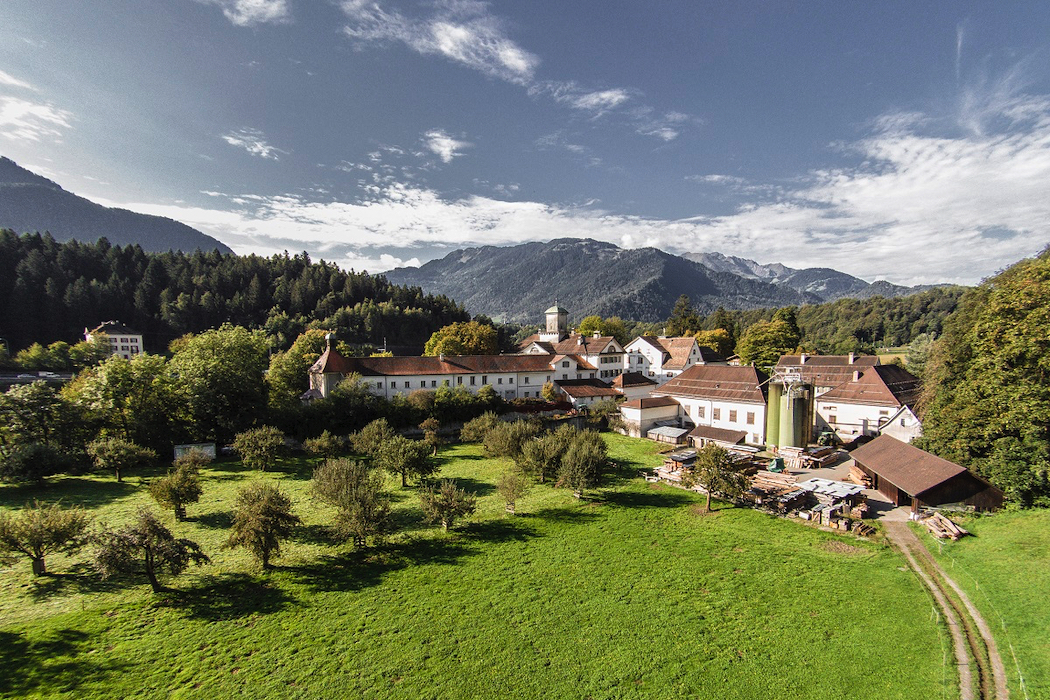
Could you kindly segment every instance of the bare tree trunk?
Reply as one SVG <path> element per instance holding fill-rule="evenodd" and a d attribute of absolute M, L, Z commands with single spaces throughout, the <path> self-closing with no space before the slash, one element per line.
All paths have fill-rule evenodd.
<path fill-rule="evenodd" d="M 47 574 L 45 562 L 43 555 L 42 556 L 32 558 L 32 571 L 35 576 L 41 576 Z"/>
<path fill-rule="evenodd" d="M 119 467 L 115 469 L 116 477 L 118 483 L 122 482 L 121 472 Z"/>
<path fill-rule="evenodd" d="M 145 559 L 145 567 L 147 576 L 154 593 L 158 593 L 166 590 L 159 582 L 155 574 L 153 556 L 151 551 L 147 549 Z"/>
<path fill-rule="evenodd" d="M 185 506 L 181 504 L 175 507 L 175 517 L 177 521 L 183 521 L 186 516 L 186 510 Z"/>
<path fill-rule="evenodd" d="M 707 500 L 706 501 L 706 505 L 705 512 L 711 512 L 711 503 L 712 501 L 711 492 L 709 488 L 706 493 Z"/>

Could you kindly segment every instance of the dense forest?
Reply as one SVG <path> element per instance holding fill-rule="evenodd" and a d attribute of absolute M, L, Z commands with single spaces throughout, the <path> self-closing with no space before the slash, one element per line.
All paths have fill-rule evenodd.
<path fill-rule="evenodd" d="M 111 246 L 104 238 L 91 245 L 74 241 L 59 244 L 49 234 L 18 235 L 9 230 L 0 230 L 0 337 L 5 339 L 12 354 L 34 343 L 77 342 L 85 329 L 112 318 L 141 331 L 149 351 L 164 351 L 173 339 L 226 323 L 265 330 L 273 350 L 284 350 L 308 327 L 334 328 L 347 343 L 423 345 L 434 331 L 453 322 L 470 320 L 464 309 L 446 297 L 423 293 L 418 287 L 395 286 L 381 276 L 341 271 L 335 264 L 311 261 L 308 255 L 238 256 L 216 252 L 145 253 L 139 246 Z"/>

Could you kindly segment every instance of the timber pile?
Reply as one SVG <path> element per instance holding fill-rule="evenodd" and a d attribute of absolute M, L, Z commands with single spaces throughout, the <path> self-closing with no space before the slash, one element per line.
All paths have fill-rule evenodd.
<path fill-rule="evenodd" d="M 862 469 L 854 464 L 850 466 L 848 480 L 854 483 L 865 487 L 866 488 L 872 488 L 872 480 Z"/>
<path fill-rule="evenodd" d="M 796 480 L 796 476 L 786 473 L 781 473 L 771 472 L 767 470 L 757 470 L 751 479 L 751 488 L 769 492 L 777 492 L 794 486 Z"/>
<path fill-rule="evenodd" d="M 947 538 L 953 541 L 960 539 L 963 536 L 969 534 L 969 532 L 957 525 L 948 518 L 939 513 L 934 513 L 933 515 L 923 520 L 923 523 L 933 536 L 943 539 Z"/>

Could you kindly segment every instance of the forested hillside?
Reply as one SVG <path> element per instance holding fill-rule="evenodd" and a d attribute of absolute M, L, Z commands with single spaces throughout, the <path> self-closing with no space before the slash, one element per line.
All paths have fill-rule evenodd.
<path fill-rule="evenodd" d="M 333 264 L 312 262 L 306 254 L 268 258 L 217 253 L 148 253 L 138 246 L 112 246 L 104 239 L 92 245 L 78 242 L 57 243 L 50 235 L 17 235 L 9 230 L 0 230 L 0 337 L 6 339 L 12 353 L 35 342 L 78 341 L 84 329 L 114 318 L 144 333 L 147 351 L 162 351 L 175 337 L 228 323 L 266 330 L 275 349 L 286 349 L 306 327 L 339 328 L 339 339 L 352 343 L 423 345 L 434 331 L 452 322 L 470 320 L 463 308 L 446 297 L 425 294 L 417 287 L 394 286 L 381 276 L 343 271 Z"/>

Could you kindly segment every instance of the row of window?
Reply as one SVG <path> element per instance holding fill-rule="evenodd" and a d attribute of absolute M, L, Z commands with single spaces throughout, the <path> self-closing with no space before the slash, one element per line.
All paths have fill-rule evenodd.
<path fill-rule="evenodd" d="M 746 412 L 746 425 L 754 425 L 756 416 L 755 412 L 748 411 L 750 412 Z M 738 419 L 738 411 L 732 409 L 728 411 L 728 422 L 735 423 Z M 712 408 L 712 420 L 721 420 L 721 408 Z M 698 418 L 705 418 L 705 406 L 698 406 Z"/>
<path fill-rule="evenodd" d="M 477 385 L 477 376 L 472 374 L 469 378 L 469 385 Z M 412 384 L 411 380 L 406 380 L 402 382 L 404 388 L 408 389 L 412 388 Z M 481 375 L 481 385 L 485 385 L 489 384 L 487 375 Z M 423 389 L 427 388 L 427 380 L 419 380 L 419 388 Z M 430 380 L 430 388 L 436 388 L 438 385 L 438 380 Z M 506 377 L 506 384 L 514 385 L 514 377 Z M 390 381 L 390 388 L 394 389 L 398 388 L 398 381 Z M 463 377 L 461 376 L 455 378 L 457 385 L 463 385 Z M 523 384 L 527 385 L 530 384 L 530 377 L 527 376 L 523 378 Z M 450 379 L 442 380 L 442 386 L 450 386 Z M 497 380 L 497 384 L 501 385 L 504 384 L 504 378 L 500 376 Z M 383 389 L 382 382 L 376 382 L 376 389 Z M 548 375 L 545 380 L 549 382 L 552 378 Z"/>

